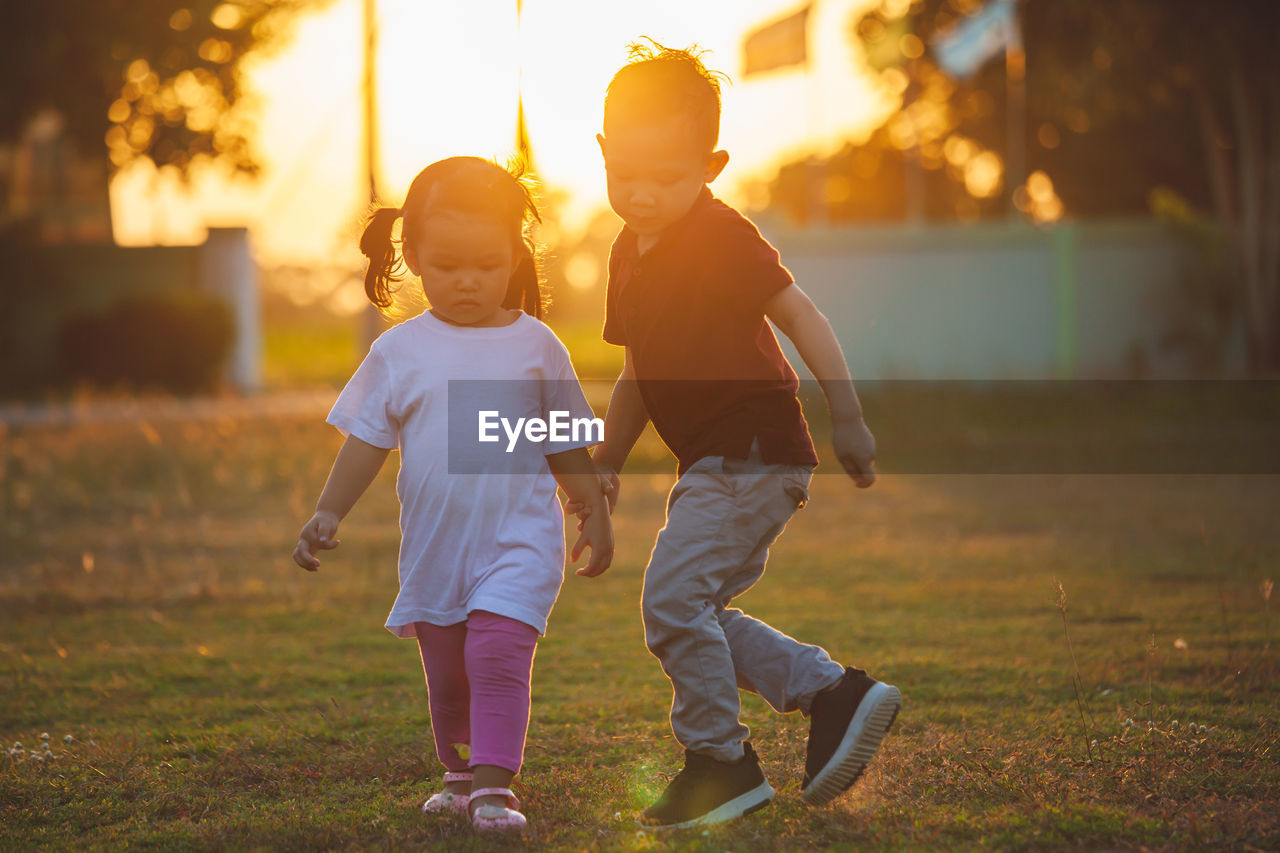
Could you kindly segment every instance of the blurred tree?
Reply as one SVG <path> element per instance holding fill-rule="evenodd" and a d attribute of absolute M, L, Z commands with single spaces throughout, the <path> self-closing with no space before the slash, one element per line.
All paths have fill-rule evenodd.
<path fill-rule="evenodd" d="M 1061 164 L 1100 201 L 1118 191 L 1150 193 L 1159 186 L 1170 187 L 1213 215 L 1225 229 L 1245 321 L 1250 361 L 1255 371 L 1280 371 L 1280 64 L 1280 5 L 1271 0 L 1220 0 L 1212 4 L 1187 0 L 1090 0 L 1076 3 L 1026 3 L 1024 7 L 1029 58 L 1028 83 L 1040 76 L 1038 112 L 1052 122 L 1054 116 L 1082 138 L 1077 160 Z M 1142 164 L 1143 186 L 1133 186 L 1133 178 L 1114 187 L 1114 163 Z"/>
<path fill-rule="evenodd" d="M 295 11 L 326 0 L 97 0 L 87 3 L 75 0 L 3 1 L 6 41 L 0 53 L 0 79 L 5 80 L 5 97 L 0 102 L 0 143 L 17 141 L 35 118 L 53 112 L 59 116 L 61 131 L 85 157 L 105 149 L 114 171 L 142 157 L 176 169 L 185 177 L 193 161 L 215 158 L 238 172 L 253 174 L 257 168 L 248 140 L 249 127 L 237 107 L 243 96 L 239 75 L 240 63 L 251 49 L 277 45 Z"/>
<path fill-rule="evenodd" d="M 1210 211 L 1225 229 L 1246 320 L 1251 363 L 1256 370 L 1280 371 L 1280 69 L 1280 4 L 1272 0 L 1092 0 L 1024 0 L 1017 4 L 1025 53 L 1026 117 L 1019 140 L 1026 153 L 1027 182 L 1015 191 L 1017 207 L 1033 219 L 1149 213 L 1154 189 L 1171 189 L 1197 209 Z M 952 80 L 932 61 L 929 49 L 939 35 L 982 10 L 983 0 L 887 0 L 849 23 L 851 35 L 865 46 L 870 68 L 901 101 L 901 107 L 864 143 L 848 147 L 823 165 L 825 175 L 817 193 L 799 163 L 782 169 L 772 187 L 772 202 L 801 217 L 814 208 L 814 195 L 830 219 L 851 221 L 902 216 L 914 157 L 924 171 L 925 217 L 971 219 L 1003 214 L 1004 206 L 996 203 L 1009 151 L 1005 61 L 995 58 L 965 80 Z"/>

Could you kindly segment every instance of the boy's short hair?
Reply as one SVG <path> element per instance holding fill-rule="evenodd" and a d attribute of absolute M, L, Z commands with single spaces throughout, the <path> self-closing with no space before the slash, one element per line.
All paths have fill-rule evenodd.
<path fill-rule="evenodd" d="M 688 117 L 698 138 L 711 151 L 718 141 L 721 105 L 720 96 L 720 78 L 728 80 L 726 75 L 706 68 L 699 57 L 704 52 L 695 45 L 685 49 L 669 48 L 649 38 L 646 43 L 636 42 L 628 46 L 630 61 L 615 74 L 607 89 L 604 112 L 606 128 L 614 122 L 638 123 L 659 121 L 682 115 Z"/>

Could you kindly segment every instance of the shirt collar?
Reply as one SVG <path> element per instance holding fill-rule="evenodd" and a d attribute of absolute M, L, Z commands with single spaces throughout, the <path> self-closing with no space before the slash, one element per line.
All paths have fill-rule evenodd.
<path fill-rule="evenodd" d="M 715 198 L 708 185 L 704 184 L 688 211 L 662 231 L 648 255 L 672 242 L 677 236 L 685 231 L 688 226 Z M 629 257 L 634 258 L 639 257 L 638 244 L 638 235 L 625 224 L 621 236 Z"/>

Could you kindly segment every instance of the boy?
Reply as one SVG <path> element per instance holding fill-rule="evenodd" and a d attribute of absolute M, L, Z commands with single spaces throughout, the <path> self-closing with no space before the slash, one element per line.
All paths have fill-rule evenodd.
<path fill-rule="evenodd" d="M 614 504 L 620 487 L 617 473 L 649 420 L 679 461 L 679 476 L 645 574 L 642 604 L 647 645 L 674 685 L 671 728 L 686 751 L 685 766 L 640 820 L 650 826 L 675 828 L 730 820 L 765 806 L 774 796 L 739 720 L 739 686 L 760 694 L 779 712 L 799 710 L 811 716 L 803 790 L 807 803 L 824 804 L 852 785 L 881 743 L 901 704 L 899 690 L 832 661 L 822 648 L 801 643 L 727 605 L 762 576 L 769 546 L 808 496 L 807 488 L 817 459 L 796 394 L 798 381 L 765 318 L 787 334 L 824 391 L 831 412 L 835 454 L 860 488 L 874 483 L 874 439 L 865 424 L 843 355 L 826 319 L 795 284 L 776 253 L 748 220 L 712 196 L 707 186 L 727 164 L 728 153 L 717 148 L 720 106 L 718 81 L 692 52 L 633 44 L 630 62 L 613 77 L 605 99 L 604 134 L 597 137 L 605 161 L 609 201 L 626 225 L 612 246 L 603 339 L 626 348 L 624 364 L 606 414 L 604 440 L 593 456 Z"/>

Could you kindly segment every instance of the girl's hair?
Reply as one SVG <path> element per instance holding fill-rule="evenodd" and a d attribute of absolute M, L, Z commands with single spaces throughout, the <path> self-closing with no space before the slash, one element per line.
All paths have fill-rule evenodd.
<path fill-rule="evenodd" d="M 519 308 L 539 319 L 543 312 L 543 298 L 534 253 L 535 249 L 529 230 L 540 218 L 521 165 L 508 169 L 478 157 L 456 156 L 435 162 L 423 169 L 411 183 L 402 208 L 379 208 L 371 214 L 360 241 L 360 250 L 370 260 L 365 279 L 365 291 L 370 301 L 384 311 L 393 305 L 394 286 L 404 275 L 403 251 L 397 252 L 392 232 L 395 221 L 403 216 L 400 241 L 405 249 L 412 249 L 422 222 L 429 214 L 443 210 L 494 217 L 508 229 L 516 252 L 516 262 L 503 303 L 503 308 Z"/>

